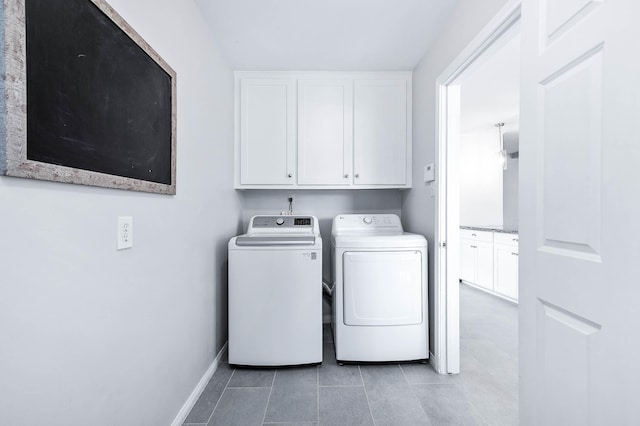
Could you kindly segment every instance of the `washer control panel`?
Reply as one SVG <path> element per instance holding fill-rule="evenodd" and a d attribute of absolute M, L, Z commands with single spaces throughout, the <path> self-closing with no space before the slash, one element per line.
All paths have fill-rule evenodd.
<path fill-rule="evenodd" d="M 313 216 L 292 216 L 270 215 L 258 215 L 252 217 L 247 230 L 247 234 L 255 235 L 258 234 L 262 235 L 266 234 L 271 235 L 278 234 L 295 235 L 307 235 L 312 236 L 319 235 L 319 227 L 317 219 Z"/>
<path fill-rule="evenodd" d="M 252 219 L 251 227 L 256 228 L 290 228 L 313 227 L 313 217 L 309 216 L 254 216 Z"/>

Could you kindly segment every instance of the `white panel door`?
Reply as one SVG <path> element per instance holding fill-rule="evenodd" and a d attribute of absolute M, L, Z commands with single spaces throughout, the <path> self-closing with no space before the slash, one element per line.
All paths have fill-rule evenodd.
<path fill-rule="evenodd" d="M 345 325 L 362 326 L 381 325 L 413 325 L 422 323 L 423 318 L 422 305 L 422 254 L 418 251 L 399 251 L 377 252 L 344 252 L 343 257 L 343 275 L 344 321 Z"/>
<path fill-rule="evenodd" d="M 353 103 L 353 80 L 298 80 L 298 184 L 349 185 L 352 180 Z"/>
<path fill-rule="evenodd" d="M 639 425 L 640 417 L 637 400 L 640 393 L 639 366 L 640 288 L 635 270 L 640 257 L 640 144 L 638 133 L 640 114 L 640 1 L 634 0 L 522 0 L 522 72 L 520 150 L 520 331 L 521 425 Z"/>
<path fill-rule="evenodd" d="M 241 167 L 240 180 L 242 184 L 294 184 L 295 177 L 295 79 L 242 79 L 240 90 L 240 145 Z"/>
<path fill-rule="evenodd" d="M 407 146 L 408 142 L 407 127 L 407 80 L 380 80 L 356 80 L 354 94 L 354 184 L 407 184 Z"/>

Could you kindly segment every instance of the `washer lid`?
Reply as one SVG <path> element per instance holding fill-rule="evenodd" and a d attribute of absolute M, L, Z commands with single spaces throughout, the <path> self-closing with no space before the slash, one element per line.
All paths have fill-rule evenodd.
<path fill-rule="evenodd" d="M 337 248 L 365 248 L 369 249 L 386 248 L 421 248 L 427 246 L 427 241 L 425 237 L 419 234 L 407 233 L 380 234 L 370 235 L 344 233 L 332 236 L 332 243 Z"/>
<path fill-rule="evenodd" d="M 312 236 L 301 236 L 279 235 L 254 236 L 246 235 L 236 237 L 235 245 L 240 246 L 299 246 L 314 245 L 316 238 Z"/>

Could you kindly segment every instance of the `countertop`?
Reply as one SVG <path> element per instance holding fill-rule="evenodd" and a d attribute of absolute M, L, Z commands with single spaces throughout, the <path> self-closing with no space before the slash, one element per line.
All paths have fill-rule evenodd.
<path fill-rule="evenodd" d="M 461 229 L 476 230 L 481 231 L 496 232 L 512 234 L 518 234 L 518 230 L 516 229 L 509 228 L 505 228 L 502 226 L 460 226 Z"/>

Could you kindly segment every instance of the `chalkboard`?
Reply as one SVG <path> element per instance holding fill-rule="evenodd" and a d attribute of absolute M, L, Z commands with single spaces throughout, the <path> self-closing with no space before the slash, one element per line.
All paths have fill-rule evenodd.
<path fill-rule="evenodd" d="M 21 166 L 27 166 L 30 172 L 14 173 L 8 166 L 7 174 L 69 182 L 175 194 L 175 72 L 102 0 L 22 0 L 24 4 L 24 39 L 17 42 L 25 45 L 26 127 L 26 147 Z M 10 52 L 5 52 L 5 61 L 10 64 Z"/>

